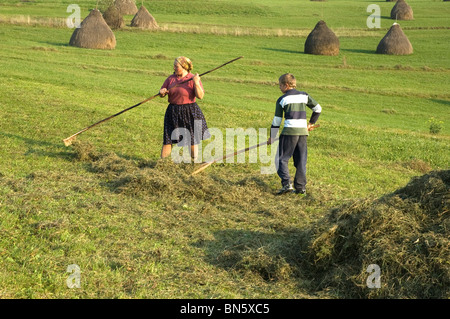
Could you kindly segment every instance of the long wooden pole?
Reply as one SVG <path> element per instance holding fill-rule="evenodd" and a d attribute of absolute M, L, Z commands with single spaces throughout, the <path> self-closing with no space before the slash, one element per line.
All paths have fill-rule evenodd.
<path fill-rule="evenodd" d="M 191 174 L 191 176 L 195 175 L 199 173 L 204 170 L 212 164 L 230 157 L 233 157 L 243 152 L 246 152 L 252 149 L 257 148 L 264 145 L 268 143 L 268 141 L 266 141 L 253 146 L 249 147 L 236 151 L 236 152 L 225 155 L 221 158 L 214 159 L 213 161 L 202 164 L 198 169 Z M 316 128 L 320 127 L 320 124 L 315 124 L 308 129 L 308 131 L 311 131 Z M 272 143 L 278 140 L 280 138 L 279 137 L 272 139 Z"/>
<path fill-rule="evenodd" d="M 70 136 L 64 139 L 63 140 L 64 143 L 66 147 L 67 146 L 71 145 L 78 135 L 94 127 L 115 117 L 123 113 L 143 104 L 153 99 L 158 96 L 159 96 L 159 93 L 156 94 L 142 101 L 117 113 L 97 122 L 89 126 Z M 215 68 L 205 72 L 198 76 L 202 76 L 212 72 L 218 69 L 239 59 L 243 58 L 243 56 L 239 57 L 231 60 Z M 172 87 L 169 89 L 172 89 L 184 83 L 191 81 L 194 78 L 190 78 L 190 79 L 183 81 Z"/>
<path fill-rule="evenodd" d="M 191 176 L 195 175 L 202 171 L 214 163 L 218 162 L 219 161 L 224 160 L 227 158 L 236 156 L 238 154 L 249 151 L 250 150 L 267 144 L 269 142 L 267 141 L 266 141 L 253 146 L 242 149 L 237 151 L 233 153 L 230 153 L 225 155 L 221 158 L 214 159 L 213 161 L 202 164 L 201 167 L 192 173 Z M 273 139 L 273 143 L 274 142 L 278 140 L 278 138 Z"/>

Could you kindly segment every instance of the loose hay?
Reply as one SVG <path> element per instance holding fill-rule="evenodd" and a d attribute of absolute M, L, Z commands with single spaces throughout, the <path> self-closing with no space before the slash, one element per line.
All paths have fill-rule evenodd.
<path fill-rule="evenodd" d="M 449 235 L 450 223 L 449 218 L 450 170 L 445 171 L 434 171 L 421 177 L 415 178 L 406 186 L 377 200 L 366 199 L 353 202 L 333 210 L 330 215 L 310 229 L 305 235 L 305 244 L 303 248 L 310 271 L 319 278 L 321 288 L 332 287 L 340 297 L 357 298 L 361 297 L 400 298 L 450 298 L 450 246 Z M 365 271 L 370 264 L 378 264 L 381 269 L 381 289 L 369 289 L 365 283 L 369 274 Z"/>
<path fill-rule="evenodd" d="M 310 281 L 311 289 L 327 290 L 327 294 L 341 298 L 449 298 L 450 274 L 449 208 L 450 180 L 450 171 L 435 171 L 413 179 L 406 186 L 378 199 L 361 199 L 342 205 L 308 227 L 295 230 L 282 230 L 277 241 L 270 235 L 252 233 L 251 240 L 233 236 L 226 232 L 224 238 L 232 237 L 228 243 L 218 245 L 223 247 L 218 255 L 216 243 L 211 244 L 215 253 L 212 257 L 217 265 L 246 275 L 257 276 L 266 281 L 283 280 L 295 280 Z M 252 176 L 235 181 L 221 174 L 190 175 L 200 164 L 175 164 L 169 159 L 154 161 L 135 161 L 124 159 L 113 153 L 100 154 L 89 145 L 76 142 L 74 146 L 76 159 L 87 163 L 91 171 L 98 174 L 111 191 L 141 198 L 146 201 L 163 203 L 172 215 L 182 211 L 183 206 L 201 205 L 188 213 L 215 216 L 217 211 L 230 212 L 230 221 L 238 214 L 253 213 L 263 210 L 273 219 L 280 215 L 280 201 L 271 192 L 270 188 L 260 177 Z M 381 289 L 371 289 L 367 287 L 367 266 L 377 264 L 381 269 Z M 260 203 L 254 198 L 264 198 L 265 203 Z"/>
<path fill-rule="evenodd" d="M 185 163 L 175 164 L 171 158 L 150 162 L 145 161 L 137 162 L 121 158 L 114 153 L 100 153 L 90 144 L 76 141 L 72 144 L 75 151 L 74 159 L 88 163 L 92 172 L 102 174 L 107 181 L 107 185 L 113 192 L 157 200 L 163 198 L 174 200 L 196 199 L 208 202 L 214 202 L 215 207 L 229 207 L 234 205 L 244 210 L 258 209 L 255 205 L 255 198 L 271 191 L 270 187 L 259 177 L 247 177 L 233 182 L 220 176 L 210 176 L 205 174 L 191 175 L 201 164 Z"/>

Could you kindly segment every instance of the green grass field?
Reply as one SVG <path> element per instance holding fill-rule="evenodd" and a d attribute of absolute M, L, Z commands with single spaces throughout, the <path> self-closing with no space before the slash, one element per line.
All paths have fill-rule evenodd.
<path fill-rule="evenodd" d="M 415 51 L 409 56 L 376 55 L 375 49 L 394 21 L 388 17 L 394 3 L 378 1 L 302 1 L 236 0 L 168 1 L 154 0 L 145 5 L 161 27 L 155 31 L 136 30 L 129 26 L 132 16 L 125 16 L 126 26 L 114 32 L 118 44 L 114 50 L 91 50 L 68 46 L 73 30 L 64 25 L 70 1 L 25 1 L 5 0 L 0 6 L 0 298 L 304 298 L 394 298 L 449 297 L 445 276 L 434 281 L 437 291 L 427 292 L 417 286 L 405 293 L 400 282 L 385 281 L 377 291 L 365 287 L 365 277 L 358 282 L 349 280 L 355 274 L 338 273 L 337 278 L 348 285 L 322 284 L 304 263 L 300 249 L 311 228 L 338 207 L 360 200 L 375 200 L 402 187 L 412 179 L 435 170 L 449 170 L 450 120 L 449 3 L 441 1 L 409 0 L 415 20 L 399 22 Z M 308 139 L 308 196 L 305 200 L 294 196 L 283 198 L 274 195 L 280 184 L 277 174 L 260 174 L 261 163 L 217 163 L 193 178 L 189 174 L 200 164 L 179 164 L 159 160 L 166 99 L 155 99 L 81 134 L 76 144 L 66 148 L 61 140 L 100 120 L 156 94 L 166 77 L 172 73 L 173 59 L 182 54 L 193 59 L 194 71 L 201 73 L 239 56 L 245 57 L 202 78 L 206 97 L 199 102 L 210 127 L 225 133 L 227 128 L 270 128 L 276 100 L 281 94 L 277 84 L 279 75 L 290 72 L 298 78 L 298 87 L 312 95 L 323 107 L 319 128 Z M 340 38 L 340 55 L 331 57 L 303 54 L 306 36 L 322 18 Z M 373 2 L 381 7 L 381 29 L 368 29 L 366 7 Z M 68 289 L 66 268 L 74 263 L 81 268 L 81 288 Z M 96 5 L 96 1 L 79 0 L 83 19 Z M 449 260 L 441 256 L 435 259 L 448 272 Z M 368 264 L 360 263 L 363 275 Z M 431 132 L 432 123 L 438 132 Z"/>

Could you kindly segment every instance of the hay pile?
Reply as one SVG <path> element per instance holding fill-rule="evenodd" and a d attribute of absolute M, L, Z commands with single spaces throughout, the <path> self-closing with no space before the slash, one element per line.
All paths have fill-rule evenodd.
<path fill-rule="evenodd" d="M 413 11 L 411 7 L 404 1 L 406 0 L 398 0 L 397 2 L 392 9 L 390 15 L 391 19 L 400 20 L 413 20 Z"/>
<path fill-rule="evenodd" d="M 381 54 L 402 55 L 408 55 L 413 53 L 413 48 L 409 40 L 401 28 L 399 24 L 395 23 L 393 25 L 379 43 L 375 52 Z"/>
<path fill-rule="evenodd" d="M 278 233 L 255 232 L 239 229 L 225 229 L 216 233 L 217 240 L 208 243 L 201 240 L 198 245 L 206 250 L 211 262 L 220 267 L 246 275 L 257 276 L 267 281 L 280 280 L 305 282 L 315 291 L 340 298 L 449 298 L 450 274 L 450 221 L 448 217 L 450 209 L 450 170 L 432 172 L 413 179 L 404 187 L 379 199 L 366 199 L 350 202 L 333 210 L 320 219 L 312 221 L 309 225 L 298 229 L 287 229 L 281 224 Z M 198 205 L 190 214 L 199 214 L 199 218 L 221 218 L 225 212 L 228 219 L 241 218 L 249 213 L 264 213 L 272 227 L 275 220 L 283 216 L 283 210 L 292 210 L 292 202 L 283 206 L 278 197 L 272 194 L 272 189 L 261 177 L 250 176 L 233 180 L 222 174 L 206 174 L 190 175 L 201 164 L 174 164 L 170 158 L 156 161 L 133 161 L 122 158 L 113 153 L 99 153 L 91 145 L 74 141 L 75 159 L 85 162 L 91 172 L 98 175 L 102 185 L 115 193 L 136 197 L 144 201 L 163 203 L 167 210 L 174 213 L 185 205 L 189 206 Z M 369 289 L 365 283 L 369 275 L 366 271 L 370 264 L 380 265 L 381 273 L 381 288 Z M 300 215 L 305 206 L 296 206 Z"/>
<path fill-rule="evenodd" d="M 115 0 L 114 3 L 115 6 L 119 11 L 121 15 L 132 15 L 136 14 L 138 10 L 134 0 Z"/>
<path fill-rule="evenodd" d="M 212 177 L 206 174 L 190 175 L 202 164 L 186 163 L 175 164 L 170 157 L 165 160 L 136 162 L 122 158 L 114 153 L 99 153 L 91 144 L 75 141 L 72 145 L 75 151 L 75 160 L 87 162 L 91 171 L 100 175 L 108 182 L 102 183 L 113 192 L 153 200 L 158 200 L 170 198 L 172 202 L 184 202 L 188 200 L 201 201 L 213 204 L 216 209 L 232 210 L 239 206 L 242 211 L 246 210 L 250 211 L 264 208 L 257 206 L 254 199 L 272 192 L 271 188 L 260 177 L 248 177 L 235 181 L 223 179 L 219 176 Z"/>
<path fill-rule="evenodd" d="M 137 27 L 143 29 L 156 29 L 158 28 L 158 24 L 154 18 L 144 6 L 141 6 L 139 10 L 133 18 L 131 22 L 131 27 Z"/>
<path fill-rule="evenodd" d="M 120 29 L 125 25 L 123 17 L 120 13 L 118 9 L 113 5 L 112 5 L 107 8 L 107 10 L 103 13 L 103 17 L 110 28 L 115 29 Z"/>
<path fill-rule="evenodd" d="M 450 298 L 450 274 L 450 170 L 436 171 L 413 179 L 404 187 L 377 200 L 362 200 L 350 203 L 332 211 L 330 215 L 312 227 L 306 235 L 303 245 L 304 257 L 308 262 L 307 266 L 323 288 L 333 287 L 340 297 L 359 298 Z M 366 271 L 369 264 L 377 264 L 381 269 L 381 289 L 368 289 L 366 282 L 369 275 Z"/>
<path fill-rule="evenodd" d="M 96 49 L 114 49 L 116 45 L 116 39 L 113 32 L 105 21 L 100 11 L 94 8 L 90 13 L 81 23 L 80 28 L 76 28 L 72 35 L 68 45 L 79 47 L 81 48 Z"/>
<path fill-rule="evenodd" d="M 329 29 L 325 22 L 321 20 L 317 23 L 315 27 L 308 36 L 305 42 L 304 48 L 304 52 L 308 54 L 322 55 L 326 55 L 333 56 L 339 54 L 339 49 L 340 45 L 338 37 L 334 33 L 331 29 Z"/>

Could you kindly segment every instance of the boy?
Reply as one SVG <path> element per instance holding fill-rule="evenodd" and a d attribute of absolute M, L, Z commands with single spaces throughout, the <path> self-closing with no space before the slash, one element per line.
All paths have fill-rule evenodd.
<path fill-rule="evenodd" d="M 279 155 L 277 172 L 281 180 L 282 187 L 277 194 L 283 194 L 289 192 L 293 192 L 297 194 L 306 195 L 306 173 L 307 151 L 307 137 L 318 119 L 321 112 L 321 106 L 310 96 L 307 93 L 296 90 L 296 80 L 293 74 L 288 73 L 282 75 L 279 79 L 279 87 L 283 95 L 277 100 L 275 114 L 271 128 L 271 135 L 268 141 L 268 145 L 272 143 L 277 134 L 284 115 L 285 120 L 283 129 L 280 135 L 279 142 L 278 155 Z M 291 157 L 293 157 L 296 173 L 294 179 L 294 187 L 292 187 L 288 167 L 288 163 Z M 309 107 L 313 112 L 308 123 L 306 118 L 306 107 Z"/>

